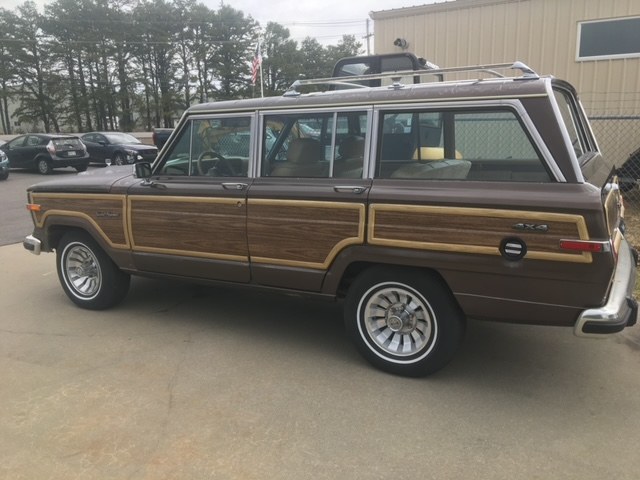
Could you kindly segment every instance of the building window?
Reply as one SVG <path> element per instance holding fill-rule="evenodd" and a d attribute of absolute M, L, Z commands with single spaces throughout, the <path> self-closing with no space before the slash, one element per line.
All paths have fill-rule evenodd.
<path fill-rule="evenodd" d="M 621 18 L 604 20 L 581 22 L 578 25 L 577 60 L 591 60 L 640 57 L 640 17 Z"/>

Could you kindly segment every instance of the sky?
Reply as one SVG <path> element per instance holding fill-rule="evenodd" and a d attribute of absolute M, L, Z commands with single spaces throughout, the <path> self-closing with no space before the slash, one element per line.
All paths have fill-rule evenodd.
<path fill-rule="evenodd" d="M 224 0 L 224 3 L 244 12 L 259 22 L 264 29 L 269 21 L 274 21 L 288 28 L 293 39 L 299 42 L 308 36 L 314 37 L 323 45 L 337 44 L 344 34 L 353 34 L 366 48 L 366 22 L 371 11 L 380 11 L 426 4 L 441 0 L 279 0 Z M 0 8 L 12 9 L 25 2 L 23 0 L 0 0 Z M 213 9 L 219 8 L 221 0 L 198 0 Z M 41 6 L 51 2 L 47 0 L 35 0 L 36 4 Z M 373 21 L 370 19 L 370 29 L 373 34 Z M 370 45 L 373 49 L 373 40 Z"/>
<path fill-rule="evenodd" d="M 352 34 L 366 46 L 366 20 L 370 20 L 370 29 L 373 34 L 373 22 L 369 16 L 369 12 L 386 10 L 434 3 L 434 0 L 284 0 L 227 0 L 225 3 L 252 16 L 264 28 L 269 21 L 274 21 L 283 25 L 289 29 L 294 40 L 300 41 L 309 36 L 316 38 L 322 44 L 337 44 L 344 34 Z M 214 9 L 220 5 L 220 0 L 204 0 L 205 4 Z"/>

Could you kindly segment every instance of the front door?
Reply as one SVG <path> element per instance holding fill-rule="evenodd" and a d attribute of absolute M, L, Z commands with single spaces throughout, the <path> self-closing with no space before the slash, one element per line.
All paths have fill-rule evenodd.
<path fill-rule="evenodd" d="M 252 138 L 251 133 L 252 117 L 247 115 L 221 115 L 192 118 L 183 125 L 180 133 L 172 146 L 154 167 L 152 178 L 140 182 L 129 189 L 127 206 L 131 245 L 135 266 L 139 271 L 235 282 L 249 282 L 250 276 L 246 229 L 247 193 L 250 182 L 248 176 Z"/>

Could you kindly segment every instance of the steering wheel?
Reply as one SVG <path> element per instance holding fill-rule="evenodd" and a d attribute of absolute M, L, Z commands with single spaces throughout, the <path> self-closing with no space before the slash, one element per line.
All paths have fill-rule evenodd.
<path fill-rule="evenodd" d="M 202 152 L 198 157 L 196 163 L 197 169 L 200 176 L 206 176 L 211 170 L 215 175 L 226 176 L 236 176 L 236 173 L 230 161 L 217 152 L 212 150 L 208 150 Z M 208 160 L 211 159 L 217 159 L 212 169 L 205 171 L 204 164 L 204 160 Z"/>

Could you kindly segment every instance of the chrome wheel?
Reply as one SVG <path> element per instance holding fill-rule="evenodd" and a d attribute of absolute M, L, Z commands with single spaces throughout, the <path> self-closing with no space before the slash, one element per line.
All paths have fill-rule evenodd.
<path fill-rule="evenodd" d="M 427 355 L 431 349 L 438 334 L 438 330 L 434 312 L 425 298 L 418 292 L 407 285 L 396 283 L 383 283 L 371 287 L 363 296 L 358 308 L 357 316 L 361 319 L 359 327 L 363 336 L 378 355 L 398 357 L 398 361 L 402 362 L 410 359 L 414 361 Z"/>
<path fill-rule="evenodd" d="M 84 231 L 70 230 L 62 236 L 56 248 L 58 277 L 67 296 L 78 306 L 93 310 L 101 310 L 116 305 L 126 296 L 130 282 L 130 276 L 119 268 L 94 239 Z"/>
<path fill-rule="evenodd" d="M 447 286 L 435 272 L 419 269 L 383 266 L 379 265 L 363 270 L 350 285 L 344 302 L 345 328 L 361 354 L 376 367 L 391 373 L 409 376 L 422 376 L 430 374 L 444 367 L 452 358 L 463 337 L 465 320 L 462 312 Z"/>
<path fill-rule="evenodd" d="M 74 243 L 67 246 L 63 254 L 63 262 L 64 278 L 67 285 L 73 294 L 85 299 L 89 299 L 94 297 L 99 293 L 102 283 L 102 274 L 99 263 L 93 252 L 83 244 L 79 243 Z"/>

